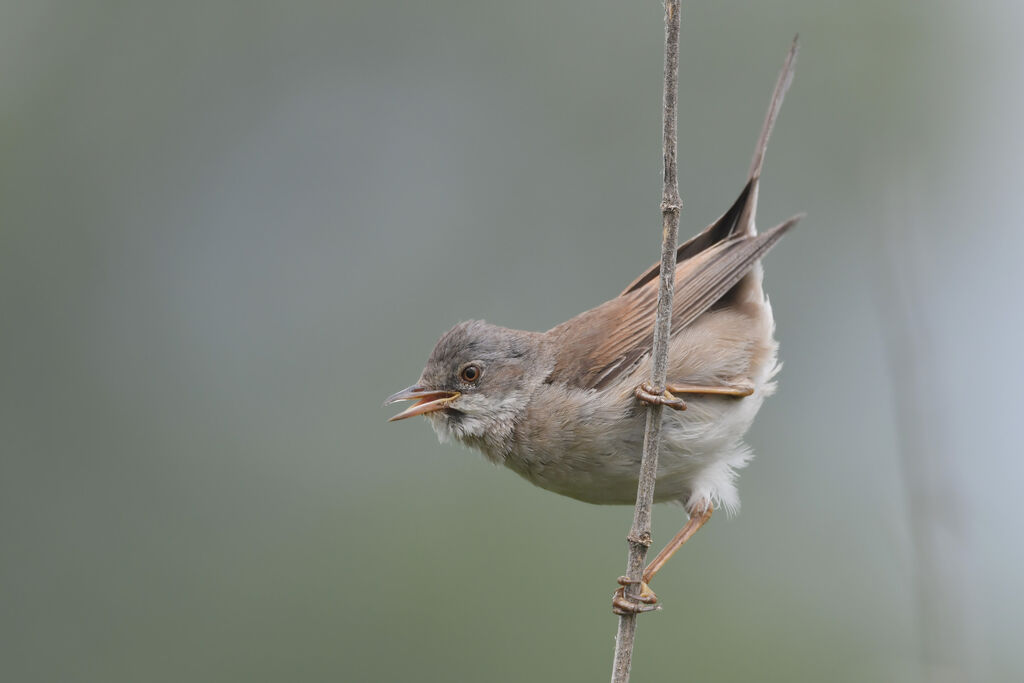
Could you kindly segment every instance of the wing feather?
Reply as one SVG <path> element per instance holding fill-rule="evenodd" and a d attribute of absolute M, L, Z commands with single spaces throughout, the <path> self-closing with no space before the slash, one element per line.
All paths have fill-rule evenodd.
<path fill-rule="evenodd" d="M 651 352 L 654 320 L 657 304 L 657 282 L 653 281 L 639 289 L 611 300 L 560 325 L 546 333 L 555 341 L 558 354 L 554 368 L 548 380 L 586 389 L 601 389 L 643 360 Z M 763 234 L 737 236 L 706 249 L 678 266 L 676 274 L 676 289 L 673 305 L 672 335 L 676 334 L 694 321 L 740 280 L 803 215 L 797 215 Z"/>

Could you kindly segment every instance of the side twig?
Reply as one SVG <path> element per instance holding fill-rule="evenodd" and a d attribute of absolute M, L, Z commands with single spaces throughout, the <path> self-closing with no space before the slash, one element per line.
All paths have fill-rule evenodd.
<path fill-rule="evenodd" d="M 651 384 L 655 392 L 660 394 L 665 389 L 672 306 L 674 291 L 675 259 L 681 203 L 677 179 L 677 102 L 680 16 L 680 0 L 665 0 L 665 23 L 666 29 L 663 106 L 663 147 L 664 169 L 661 207 L 663 227 L 663 235 L 658 304 L 653 342 Z M 651 543 L 651 517 L 660 442 L 663 406 L 651 404 L 648 409 L 637 495 L 632 526 L 627 538 L 629 553 L 626 573 L 633 586 L 638 586 L 642 577 L 647 550 Z M 626 683 L 629 679 L 634 644 L 637 614 L 619 616 L 611 683 Z"/>

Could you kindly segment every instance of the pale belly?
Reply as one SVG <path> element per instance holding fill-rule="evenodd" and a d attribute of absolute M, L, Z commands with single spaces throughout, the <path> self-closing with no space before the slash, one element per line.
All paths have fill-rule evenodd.
<path fill-rule="evenodd" d="M 574 425 L 572 431 L 559 434 L 544 433 L 528 439 L 503 461 L 505 465 L 535 485 L 562 495 L 593 504 L 632 505 L 636 499 L 645 415 L 644 411 L 637 411 L 633 417 L 616 421 L 584 421 Z M 747 463 L 751 453 L 740 441 L 762 402 L 759 396 L 741 399 L 716 397 L 691 401 L 685 412 L 665 411 L 654 502 L 678 501 L 685 504 L 696 494 L 728 506 L 739 503 L 733 484 L 734 471 Z M 605 429 L 597 429 L 596 424 L 606 425 Z"/>

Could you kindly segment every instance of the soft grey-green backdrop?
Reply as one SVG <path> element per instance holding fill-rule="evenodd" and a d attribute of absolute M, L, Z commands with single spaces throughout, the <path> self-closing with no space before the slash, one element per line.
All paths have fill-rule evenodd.
<path fill-rule="evenodd" d="M 540 331 L 610 297 L 658 256 L 662 10 L 658 2 L 557 1 L 483 2 L 7 2 L 0 3 L 0 678 L 6 681 L 594 681 L 609 676 L 615 625 L 608 600 L 625 560 L 630 509 L 592 507 L 542 491 L 454 446 L 441 446 L 421 420 L 389 425 L 381 399 L 415 380 L 438 334 L 465 317 Z M 809 216 L 765 261 L 786 368 L 749 437 L 759 456 L 741 476 L 742 515 L 714 519 L 657 580 L 665 611 L 641 619 L 634 672 L 637 681 L 1020 680 L 1024 561 L 1021 512 L 1022 308 L 1017 280 L 1024 243 L 1021 170 L 1024 70 L 1021 3 L 768 1 L 686 2 L 683 14 L 680 143 L 683 237 L 717 217 L 740 188 L 771 88 L 793 33 L 803 36 L 797 76 L 768 153 L 761 204 L 762 227 L 805 209 Z M 683 521 L 679 508 L 655 510 L 655 542 L 666 540 Z M 945 594 L 942 625 L 927 605 Z"/>

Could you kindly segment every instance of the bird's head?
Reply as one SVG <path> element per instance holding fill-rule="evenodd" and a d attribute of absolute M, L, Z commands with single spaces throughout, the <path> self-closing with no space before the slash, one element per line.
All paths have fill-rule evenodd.
<path fill-rule="evenodd" d="M 384 405 L 411 399 L 417 402 L 390 419 L 394 421 L 418 415 L 428 416 L 441 441 L 452 437 L 483 450 L 504 450 L 533 392 L 549 372 L 542 335 L 499 327 L 480 321 L 467 321 L 457 325 L 443 335 L 437 343 L 417 383 L 389 397 Z"/>

